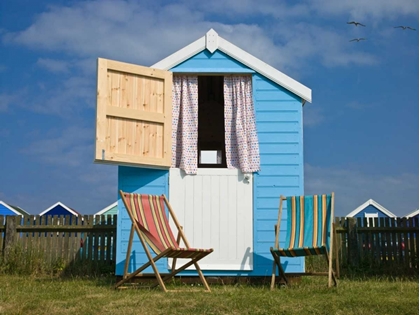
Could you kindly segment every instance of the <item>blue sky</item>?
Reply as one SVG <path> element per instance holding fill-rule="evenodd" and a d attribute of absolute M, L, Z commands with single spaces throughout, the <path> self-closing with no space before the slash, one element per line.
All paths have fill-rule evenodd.
<path fill-rule="evenodd" d="M 336 191 L 336 215 L 345 215 L 371 198 L 395 214 L 404 215 L 419 208 L 419 5 L 417 0 L 288 1 L 276 0 L 214 0 L 209 2 L 190 0 L 166 1 L 126 1 L 4 0 L 0 5 L 0 200 L 23 208 L 32 214 L 38 214 L 58 201 L 85 214 L 95 213 L 114 202 L 117 196 L 117 166 L 93 164 L 95 114 L 96 58 L 100 57 L 149 66 L 201 37 L 212 27 L 219 35 L 312 89 L 313 102 L 304 106 L 305 194 Z M 393 28 L 400 25 L 414 27 L 416 31 Z M 366 27 L 346 24 L 353 20 L 363 23 Z M 360 42 L 350 42 L 354 37 L 368 39 Z"/>

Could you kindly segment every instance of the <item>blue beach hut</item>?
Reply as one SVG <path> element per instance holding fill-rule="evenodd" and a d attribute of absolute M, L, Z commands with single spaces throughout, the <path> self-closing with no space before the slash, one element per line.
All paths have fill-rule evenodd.
<path fill-rule="evenodd" d="M 416 210 L 404 216 L 405 217 L 408 219 L 417 219 L 418 221 L 419 217 L 419 209 Z"/>
<path fill-rule="evenodd" d="M 373 199 L 369 199 L 364 203 L 359 206 L 348 214 L 347 215 L 346 217 L 365 218 L 369 219 L 370 218 L 397 218 L 395 217 L 397 216 L 374 200 Z"/>
<path fill-rule="evenodd" d="M 58 202 L 43 211 L 38 215 L 43 216 L 56 216 L 54 215 L 63 216 L 69 216 L 67 215 L 74 216 L 79 216 L 80 214 L 75 210 L 71 208 L 60 202 Z"/>
<path fill-rule="evenodd" d="M 22 208 L 8 204 L 3 201 L 0 200 L 0 215 L 4 216 L 13 215 L 11 216 L 18 215 L 29 215 L 29 213 L 22 209 Z"/>
<path fill-rule="evenodd" d="M 146 67 L 98 58 L 98 76 L 95 162 L 118 164 L 118 190 L 149 194 L 166 194 L 193 247 L 214 248 L 214 252 L 202 260 L 201 267 L 207 276 L 270 276 L 273 261 L 269 248 L 274 245 L 274 226 L 276 222 L 280 195 L 298 195 L 304 193 L 304 178 L 302 109 L 305 102 L 312 102 L 310 89 L 219 36 L 213 29 L 204 36 L 150 67 Z M 122 202 L 118 199 L 116 275 L 123 275 L 131 223 Z M 129 255 L 129 272 L 148 260 L 137 238 Z M 285 263 L 285 272 L 304 272 L 304 258 L 289 258 Z M 162 272 L 166 272 L 171 261 L 162 261 L 158 266 Z M 187 270 L 182 273 L 187 276 L 191 272 Z"/>

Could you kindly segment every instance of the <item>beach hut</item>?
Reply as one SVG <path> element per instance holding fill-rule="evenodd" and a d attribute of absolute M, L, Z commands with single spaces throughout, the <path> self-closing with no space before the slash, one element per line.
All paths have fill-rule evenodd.
<path fill-rule="evenodd" d="M 0 215 L 4 216 L 13 215 L 28 215 L 30 214 L 21 208 L 20 207 L 8 204 L 3 201 L 0 200 Z"/>
<path fill-rule="evenodd" d="M 304 102 L 311 102 L 311 90 L 283 73 L 219 36 L 213 29 L 202 37 L 150 67 L 141 66 L 98 58 L 97 107 L 95 162 L 118 164 L 118 189 L 123 191 L 167 196 L 193 247 L 214 248 L 214 252 L 205 258 L 200 265 L 207 276 L 271 276 L 273 259 L 269 248 L 274 245 L 274 225 L 277 218 L 280 195 L 298 195 L 304 192 L 303 130 L 302 113 Z M 123 275 L 131 224 L 120 198 L 118 201 L 116 275 Z M 133 270 L 148 260 L 137 238 L 130 252 L 129 271 Z M 285 263 L 285 272 L 304 272 L 304 258 L 289 258 Z M 171 261 L 163 261 L 158 266 L 161 271 L 166 271 Z M 182 273 L 188 275 L 190 270 Z"/>
<path fill-rule="evenodd" d="M 108 215 L 117 215 L 118 211 L 118 203 L 116 200 L 115 202 L 109 205 L 103 209 L 94 214 L 94 216 L 98 216 L 103 215 L 107 216 Z"/>
<path fill-rule="evenodd" d="M 345 216 L 365 219 L 364 218 L 368 219 L 372 218 L 373 219 L 378 218 L 376 219 L 383 218 L 397 218 L 397 216 L 383 206 L 378 203 L 372 199 L 369 199 L 358 207 Z"/>
<path fill-rule="evenodd" d="M 408 219 L 417 219 L 418 221 L 419 217 L 419 209 L 416 210 L 404 216 L 405 217 Z"/>
<path fill-rule="evenodd" d="M 56 216 L 54 215 L 63 216 L 69 216 L 67 215 L 74 216 L 78 216 L 81 214 L 80 213 L 60 202 L 56 203 L 40 213 L 39 215 L 42 216 Z"/>

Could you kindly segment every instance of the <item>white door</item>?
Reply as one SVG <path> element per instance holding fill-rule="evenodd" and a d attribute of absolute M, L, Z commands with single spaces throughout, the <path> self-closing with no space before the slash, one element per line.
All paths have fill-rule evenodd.
<path fill-rule="evenodd" d="M 191 246 L 195 248 L 213 248 L 215 251 L 200 261 L 200 267 L 204 270 L 252 270 L 253 266 L 252 256 L 253 250 L 253 221 L 252 217 L 253 201 L 253 180 L 252 175 L 244 175 L 240 170 L 218 169 L 198 169 L 197 175 L 187 175 L 179 169 L 171 168 L 169 174 L 169 201 L 179 220 L 184 229 L 187 238 Z M 173 261 L 169 260 L 167 265 L 171 266 Z M 179 260 L 181 265 L 184 260 Z"/>

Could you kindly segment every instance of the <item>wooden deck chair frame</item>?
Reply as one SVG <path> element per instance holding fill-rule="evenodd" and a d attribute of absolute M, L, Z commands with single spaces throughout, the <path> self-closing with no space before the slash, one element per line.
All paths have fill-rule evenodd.
<path fill-rule="evenodd" d="M 311 275 L 315 276 L 322 275 L 328 275 L 328 287 L 337 285 L 336 274 L 332 267 L 333 263 L 333 248 L 336 247 L 335 235 L 334 212 L 334 191 L 331 194 L 331 204 L 330 223 L 331 225 L 329 229 L 330 233 L 330 240 L 329 253 L 327 249 L 324 254 L 328 265 L 328 272 L 307 272 L 295 274 L 301 276 L 307 276 Z M 288 284 L 288 280 L 285 273 L 281 263 L 280 255 L 276 254 L 276 250 L 279 250 L 279 242 L 280 226 L 282 214 L 283 201 L 287 201 L 287 197 L 283 196 L 280 196 L 280 200 L 277 223 L 274 228 L 275 230 L 275 242 L 274 247 L 271 247 L 270 250 L 274 259 L 272 273 L 271 286 L 271 290 L 273 290 L 275 286 L 276 274 L 276 268 L 277 266 L 280 278 L 284 280 L 286 285 Z M 338 258 L 336 253 L 336 268 L 338 271 Z"/>
<path fill-rule="evenodd" d="M 128 245 L 123 277 L 114 287 L 118 288 L 131 279 L 137 276 L 142 276 L 141 272 L 150 266 L 151 266 L 158 283 L 151 287 L 159 286 L 165 292 L 169 291 L 165 285 L 165 281 L 172 279 L 175 275 L 192 265 L 194 265 L 201 281 L 204 287 L 205 291 L 210 292 L 210 288 L 197 262 L 212 252 L 213 252 L 213 249 L 206 249 L 198 258 L 192 258 L 179 268 L 176 268 L 176 257 L 172 257 L 174 253 L 181 252 L 179 249 L 170 247 L 153 257 L 143 232 L 139 226 L 139 224 L 135 224 L 136 221 L 133 215 L 131 207 L 126 201 L 125 195 L 128 194 L 120 190 L 121 197 L 132 222 Z M 134 271 L 128 274 L 128 268 L 134 236 L 134 232 L 136 232 L 147 256 L 149 261 L 144 264 Z M 162 195 L 164 202 L 173 221 L 178 231 L 176 241 L 179 246 L 181 239 L 185 245 L 185 249 L 191 249 L 190 245 L 183 231 L 182 227 L 179 223 L 174 212 L 165 195 Z M 171 272 L 168 274 L 161 274 L 156 266 L 156 262 L 162 258 L 173 258 Z M 131 194 L 134 195 L 141 195 L 139 194 Z"/>

